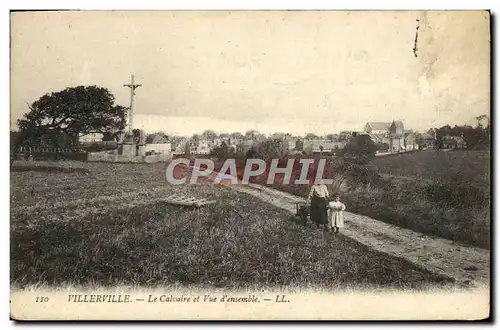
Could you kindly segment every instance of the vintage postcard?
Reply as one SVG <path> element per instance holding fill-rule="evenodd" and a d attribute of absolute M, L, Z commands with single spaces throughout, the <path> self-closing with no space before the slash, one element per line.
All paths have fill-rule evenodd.
<path fill-rule="evenodd" d="M 490 76 L 490 11 L 379 11 L 287 10 L 83 11 L 11 11 L 10 206 L 10 315 L 13 320 L 483 320 L 490 318 L 491 181 Z"/>

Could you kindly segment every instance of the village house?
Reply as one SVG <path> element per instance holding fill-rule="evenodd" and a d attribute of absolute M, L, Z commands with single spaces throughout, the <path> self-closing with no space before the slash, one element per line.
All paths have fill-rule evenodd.
<path fill-rule="evenodd" d="M 336 154 L 345 147 L 347 141 L 334 142 L 323 139 L 318 140 L 304 140 L 303 149 L 306 154 L 313 154 L 334 155 Z"/>
<path fill-rule="evenodd" d="M 175 142 L 174 150 L 173 154 L 181 155 L 186 153 L 186 149 L 187 149 L 186 145 L 190 143 L 190 139 L 188 138 L 183 138 Z"/>
<path fill-rule="evenodd" d="M 292 138 L 288 138 L 283 140 L 284 143 L 286 148 L 290 151 L 294 151 L 296 147 L 296 144 L 298 139 Z"/>
<path fill-rule="evenodd" d="M 229 134 L 225 133 L 222 133 L 214 139 L 212 147 L 215 148 L 221 146 L 221 145 L 223 142 L 227 145 L 231 144 L 230 143 L 230 138 Z"/>
<path fill-rule="evenodd" d="M 417 150 L 419 149 L 418 142 L 416 136 L 416 134 L 411 130 L 405 130 L 404 133 L 404 150 L 408 151 Z"/>
<path fill-rule="evenodd" d="M 351 131 L 342 131 L 338 134 L 337 141 L 349 141 L 352 136 L 353 132 Z"/>
<path fill-rule="evenodd" d="M 216 137 L 213 142 L 213 147 L 216 148 L 214 147 L 219 147 L 222 143 L 226 141 L 227 140 L 221 137 Z"/>
<path fill-rule="evenodd" d="M 184 154 L 194 154 L 205 155 L 210 153 L 211 149 L 211 145 L 208 140 L 204 139 L 199 139 L 201 140 L 196 141 L 190 138 L 184 138 L 177 142 L 176 142 L 173 154 L 181 155 Z"/>
<path fill-rule="evenodd" d="M 391 123 L 385 122 L 367 122 L 365 125 L 364 131 L 369 134 L 379 135 L 383 135 L 388 133 Z"/>
<path fill-rule="evenodd" d="M 170 154 L 172 148 L 171 143 L 165 142 L 163 143 L 156 143 L 146 144 L 145 147 L 145 152 L 151 154 L 151 153 L 162 154 Z"/>
<path fill-rule="evenodd" d="M 192 145 L 191 146 L 191 154 L 195 154 L 204 155 L 209 154 L 211 150 L 211 145 L 208 140 L 204 139 L 201 139 L 197 141 L 193 141 Z"/>
<path fill-rule="evenodd" d="M 405 146 L 404 137 L 404 126 L 402 121 L 393 121 L 389 129 L 389 134 L 390 140 L 389 144 L 390 148 L 389 150 L 392 152 L 400 152 L 404 150 L 404 144 Z"/>
<path fill-rule="evenodd" d="M 423 133 L 422 135 L 421 133 L 418 139 L 418 143 L 421 148 L 433 148 L 435 145 L 435 140 L 434 136 L 428 133 Z"/>
<path fill-rule="evenodd" d="M 90 133 L 88 134 L 83 136 L 79 138 L 79 141 L 82 143 L 98 142 L 102 141 L 103 135 L 102 133 Z"/>
<path fill-rule="evenodd" d="M 466 147 L 466 143 L 465 141 L 462 137 L 454 136 L 447 135 L 442 138 L 441 142 L 443 150 L 444 149 L 465 149 Z"/>

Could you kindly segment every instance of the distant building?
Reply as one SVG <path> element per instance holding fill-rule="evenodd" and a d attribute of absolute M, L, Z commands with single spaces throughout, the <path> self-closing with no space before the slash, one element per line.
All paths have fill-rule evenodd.
<path fill-rule="evenodd" d="M 334 142 L 324 139 L 319 140 L 304 140 L 303 145 L 303 149 L 306 154 L 315 154 L 334 155 L 345 147 L 347 141 Z"/>
<path fill-rule="evenodd" d="M 253 146 L 257 145 L 257 142 L 251 139 L 246 139 L 240 144 L 236 146 L 236 152 L 242 154 L 246 154 Z"/>
<path fill-rule="evenodd" d="M 171 143 L 154 143 L 150 144 L 146 144 L 145 147 L 145 152 L 148 153 L 155 152 L 153 153 L 164 154 L 170 154 L 172 151 L 172 147 Z"/>
<path fill-rule="evenodd" d="M 283 140 L 284 143 L 286 148 L 290 151 L 291 151 L 295 150 L 298 139 L 294 138 L 287 138 Z"/>
<path fill-rule="evenodd" d="M 102 133 L 91 133 L 84 136 L 80 137 L 79 141 L 82 143 L 97 142 L 98 142 L 102 141 L 103 135 Z"/>
<path fill-rule="evenodd" d="M 391 123 L 375 122 L 368 122 L 365 126 L 365 127 L 364 131 L 368 134 L 374 143 L 379 144 L 385 144 L 390 145 L 390 131 Z"/>
<path fill-rule="evenodd" d="M 221 146 L 222 142 L 225 142 L 226 145 L 229 145 L 230 143 L 230 137 L 221 134 L 221 136 L 215 138 L 213 142 L 213 147 L 217 147 Z"/>
<path fill-rule="evenodd" d="M 465 149 L 467 146 L 465 140 L 461 137 L 447 135 L 443 137 L 441 141 L 443 150 L 444 149 Z"/>
<path fill-rule="evenodd" d="M 153 133 L 155 134 L 151 134 L 146 137 L 146 143 L 149 144 L 163 144 L 168 142 L 168 138 L 166 135 L 157 133 Z"/>
<path fill-rule="evenodd" d="M 378 144 L 389 144 L 389 152 L 400 152 L 410 149 L 412 150 L 418 147 L 416 143 L 415 136 L 410 130 L 405 130 L 403 122 L 394 120 L 391 123 L 387 122 L 369 122 L 365 124 L 364 131 L 369 134 L 371 139 Z"/>

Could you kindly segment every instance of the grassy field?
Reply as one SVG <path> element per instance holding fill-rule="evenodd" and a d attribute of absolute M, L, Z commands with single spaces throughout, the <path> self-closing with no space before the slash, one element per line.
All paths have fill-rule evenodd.
<path fill-rule="evenodd" d="M 426 150 L 420 152 L 401 154 L 381 157 L 377 157 L 370 163 L 377 167 L 380 173 L 396 176 L 428 180 L 452 180 L 457 177 L 468 184 L 484 188 L 489 188 L 490 182 L 490 156 L 488 151 L 475 151 L 461 150 L 444 152 L 439 150 Z"/>
<path fill-rule="evenodd" d="M 211 185 L 192 185 L 170 186 L 165 181 L 164 164 L 146 164 L 62 163 L 55 169 L 53 164 L 36 166 L 15 164 L 11 171 L 11 265 L 10 269 L 11 285 L 19 288 L 36 285 L 69 286 L 75 285 L 104 286 L 129 285 L 153 287 L 173 285 L 192 285 L 227 288 L 256 288 L 280 286 L 322 288 L 334 290 L 381 288 L 405 288 L 420 289 L 449 285 L 452 280 L 432 274 L 409 263 L 372 250 L 350 239 L 340 236 L 333 238 L 330 234 L 297 224 L 295 218 L 285 211 L 263 203 L 259 200 L 224 187 Z M 217 203 L 197 210 L 168 205 L 161 202 L 161 198 L 175 192 L 194 196 L 217 199 Z"/>

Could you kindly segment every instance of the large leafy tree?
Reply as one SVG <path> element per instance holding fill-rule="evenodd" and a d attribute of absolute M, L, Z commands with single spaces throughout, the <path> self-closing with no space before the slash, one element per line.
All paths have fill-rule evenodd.
<path fill-rule="evenodd" d="M 315 135 L 317 134 L 312 133 L 308 133 L 305 135 L 305 139 L 308 140 L 312 140 L 319 139 L 319 136 Z"/>
<path fill-rule="evenodd" d="M 216 137 L 217 139 L 217 135 L 214 131 L 210 130 L 206 130 L 202 133 L 202 137 L 207 140 L 210 141 L 214 141 Z"/>
<path fill-rule="evenodd" d="M 245 135 L 244 135 L 247 140 L 254 140 L 257 135 L 259 135 L 259 132 L 255 130 L 250 130 L 246 132 Z"/>
<path fill-rule="evenodd" d="M 128 108 L 114 104 L 114 96 L 105 88 L 94 86 L 79 86 L 77 87 L 70 87 L 58 92 L 45 94 L 36 101 L 28 105 L 30 111 L 24 114 L 23 118 L 18 120 L 18 126 L 24 137 L 40 136 L 54 132 L 67 134 L 71 136 L 80 137 L 92 133 L 102 133 L 106 135 L 115 135 L 124 129 L 125 125 L 125 114 Z"/>

